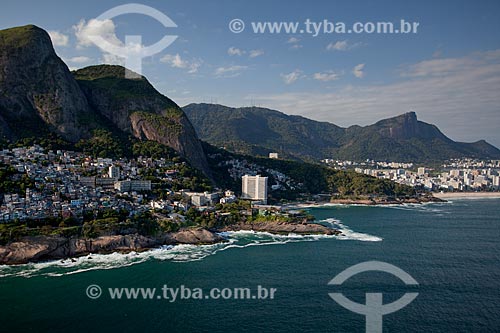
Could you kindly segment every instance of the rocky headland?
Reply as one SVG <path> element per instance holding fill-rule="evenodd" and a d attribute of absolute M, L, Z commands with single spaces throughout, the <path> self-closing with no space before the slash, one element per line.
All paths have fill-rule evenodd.
<path fill-rule="evenodd" d="M 24 237 L 0 247 L 0 264 L 10 265 L 44 261 L 64 259 L 98 253 L 105 254 L 116 252 L 124 253 L 134 251 L 139 252 L 165 245 L 189 244 L 200 245 L 213 244 L 226 241 L 219 233 L 225 231 L 251 230 L 258 232 L 267 232 L 277 234 L 296 234 L 305 235 L 309 234 L 340 235 L 340 231 L 313 223 L 265 222 L 251 223 L 239 223 L 234 225 L 212 230 L 201 228 L 186 228 L 176 232 L 166 233 L 159 236 L 145 236 L 137 234 L 101 236 L 93 239 L 69 238 L 57 236 L 38 236 Z"/>

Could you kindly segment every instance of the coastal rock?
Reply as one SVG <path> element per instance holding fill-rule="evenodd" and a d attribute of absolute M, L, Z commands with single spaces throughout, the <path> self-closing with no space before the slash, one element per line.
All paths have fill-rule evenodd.
<path fill-rule="evenodd" d="M 0 246 L 0 264 L 17 264 L 26 263 L 30 261 L 35 261 L 42 260 L 47 257 L 51 257 L 56 251 L 64 249 L 67 245 L 68 241 L 66 238 L 58 237 L 34 236 L 36 237 L 26 237 L 18 241 L 9 244 L 5 246 Z"/>
<path fill-rule="evenodd" d="M 211 244 L 223 241 L 224 239 L 220 236 L 212 232 L 202 228 L 198 228 L 196 229 L 187 229 L 171 234 L 172 243 L 189 244 Z"/>
<path fill-rule="evenodd" d="M 83 255 L 89 253 L 102 253 L 118 251 L 136 251 L 161 245 L 160 241 L 154 238 L 151 238 L 135 234 L 130 235 L 121 235 L 105 236 L 92 239 L 76 239 L 72 244 L 72 255 Z"/>
<path fill-rule="evenodd" d="M 267 232 L 277 234 L 289 234 L 291 233 L 305 235 L 312 234 L 335 235 L 339 235 L 342 233 L 336 229 L 332 229 L 322 225 L 314 223 L 300 223 L 278 222 L 259 222 L 257 223 L 242 223 L 232 226 L 225 227 L 222 231 L 226 231 L 249 230 L 261 232 Z"/>
<path fill-rule="evenodd" d="M 224 238 L 211 231 L 201 228 L 195 229 L 185 229 L 178 232 L 161 235 L 157 237 L 149 237 L 137 234 L 103 236 L 91 239 L 71 238 L 48 236 L 24 237 L 18 241 L 12 242 L 4 246 L 0 246 L 0 264 L 22 264 L 30 262 L 35 262 L 47 260 L 64 259 L 70 257 L 74 257 L 83 256 L 92 253 L 100 253 L 105 254 L 115 252 L 121 252 L 140 251 L 164 245 L 187 244 L 211 244 L 224 241 Z"/>

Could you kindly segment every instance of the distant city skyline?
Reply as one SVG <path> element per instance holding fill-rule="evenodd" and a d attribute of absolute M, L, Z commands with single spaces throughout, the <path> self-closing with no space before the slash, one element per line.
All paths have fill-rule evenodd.
<path fill-rule="evenodd" d="M 143 60 L 143 73 L 158 90 L 182 106 L 199 102 L 216 103 L 235 107 L 254 105 L 265 107 L 343 126 L 365 125 L 413 110 L 420 120 L 437 125 L 446 135 L 455 140 L 469 142 L 484 139 L 500 148 L 500 63 L 500 1 L 452 1 L 405 3 L 394 1 L 319 1 L 312 3 L 301 1 L 158 1 L 139 1 L 164 13 L 176 23 L 177 28 L 166 28 L 151 18 L 135 14 L 122 15 L 99 24 L 92 20 L 107 10 L 128 2 L 114 1 L 59 2 L 53 1 L 3 1 L 0 16 L 0 29 L 34 23 L 49 32 L 57 53 L 71 69 L 102 63 L 123 63 L 123 59 L 104 52 L 90 42 L 88 36 L 91 31 L 100 33 L 108 41 L 123 43 L 126 35 L 141 35 L 144 46 L 154 44 L 166 34 L 179 36 L 172 44 L 161 52 Z M 355 22 L 418 22 L 418 32 L 410 34 L 355 34 L 321 33 L 316 36 L 306 33 L 253 33 L 251 22 L 304 22 L 308 19 L 317 22 L 330 21 L 351 24 Z M 240 33 L 233 33 L 228 24 L 235 19 L 241 19 L 247 27 Z"/>

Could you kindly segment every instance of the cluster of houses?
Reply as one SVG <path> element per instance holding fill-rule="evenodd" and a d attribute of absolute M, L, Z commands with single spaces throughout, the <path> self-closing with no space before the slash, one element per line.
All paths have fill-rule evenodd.
<path fill-rule="evenodd" d="M 141 179 L 141 170 L 149 168 L 164 168 L 172 166 L 170 162 L 163 159 L 157 160 L 150 159 L 122 160 L 115 161 L 105 158 L 94 159 L 81 153 L 69 151 L 46 151 L 41 147 L 35 146 L 0 150 L 0 164 L 13 167 L 19 174 L 13 176 L 18 178 L 24 174 L 34 181 L 35 187 L 26 189 L 24 195 L 18 194 L 15 188 L 11 193 L 0 194 L 0 221 L 4 222 L 19 219 L 41 219 L 51 217 L 60 217 L 81 216 L 84 210 L 114 209 L 119 210 L 124 209 L 134 214 L 149 209 L 149 203 L 146 199 L 152 188 L 152 184 L 150 180 Z M 172 180 L 176 173 L 176 169 L 167 169 L 164 178 Z"/>
<path fill-rule="evenodd" d="M 415 169 L 413 163 L 391 162 L 381 162 L 371 161 L 361 162 L 329 160 L 323 161 L 334 167 L 341 169 L 353 169 L 357 172 L 379 178 L 388 179 L 405 185 L 422 187 L 428 190 L 435 191 L 463 191 L 500 190 L 500 160 L 494 160 L 484 161 L 471 159 L 455 159 L 444 164 L 437 170 L 424 167 L 419 167 Z"/>
<path fill-rule="evenodd" d="M 14 220 L 54 218 L 79 217 L 87 211 L 96 212 L 103 209 L 126 210 L 132 215 L 150 210 L 186 211 L 192 206 L 202 209 L 213 207 L 218 203 L 225 204 L 234 202 L 238 199 L 233 191 L 197 192 L 182 190 L 175 192 L 165 189 L 168 199 L 159 199 L 150 194 L 154 185 L 151 180 L 143 179 L 144 170 L 150 171 L 162 181 L 172 181 L 177 178 L 176 163 L 162 159 L 143 158 L 114 160 L 106 158 L 92 158 L 82 153 L 67 151 L 46 151 L 41 147 L 36 145 L 31 147 L 0 150 L 0 163 L 14 168 L 17 172 L 16 178 L 26 175 L 33 180 L 34 185 L 26 189 L 22 195 L 15 189 L 10 193 L 0 193 L 0 223 Z M 268 178 L 257 175 L 248 175 L 243 172 L 256 173 L 236 160 L 231 171 L 241 173 L 243 198 L 262 204 L 267 204 Z M 282 174 L 269 170 L 277 180 L 290 183 L 290 179 Z"/>

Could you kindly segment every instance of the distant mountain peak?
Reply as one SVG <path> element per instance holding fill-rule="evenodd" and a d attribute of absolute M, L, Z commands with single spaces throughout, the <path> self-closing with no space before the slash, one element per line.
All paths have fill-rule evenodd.
<path fill-rule="evenodd" d="M 278 111 L 261 108 L 234 108 L 211 104 L 190 104 L 183 108 L 197 130 L 201 139 L 213 144 L 225 147 L 235 152 L 266 156 L 270 152 L 279 152 L 281 156 L 287 156 L 302 159 L 319 159 L 332 158 L 356 160 L 375 159 L 380 160 L 417 161 L 441 160 L 458 157 L 500 158 L 500 151 L 483 140 L 473 143 L 464 143 L 456 142 L 448 138 L 434 125 L 419 121 L 415 112 L 410 111 L 394 117 L 378 121 L 374 124 L 364 127 L 355 125 L 344 128 L 325 122 L 320 122 L 301 117 L 287 115 Z"/>
<path fill-rule="evenodd" d="M 377 127 L 380 134 L 384 136 L 396 139 L 407 139 L 412 137 L 419 136 L 419 131 L 420 125 L 415 112 L 411 111 L 391 118 L 385 119 L 379 121 L 375 124 L 373 126 Z"/>

